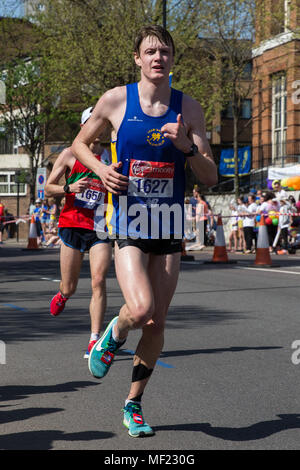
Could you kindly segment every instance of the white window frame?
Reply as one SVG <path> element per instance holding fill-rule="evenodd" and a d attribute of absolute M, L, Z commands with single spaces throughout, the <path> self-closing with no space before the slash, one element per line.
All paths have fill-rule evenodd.
<path fill-rule="evenodd" d="M 277 74 L 272 77 L 272 161 L 274 164 L 281 163 L 286 155 L 287 116 L 287 85 L 286 73 Z"/>
<path fill-rule="evenodd" d="M 0 181 L 0 196 L 16 196 L 17 194 L 17 189 L 15 192 L 10 191 L 11 187 L 13 186 L 17 186 L 17 183 L 13 182 L 11 177 L 15 175 L 15 171 L 0 171 L 0 176 L 6 175 L 8 177 L 7 179 L 7 183 L 4 183 Z M 27 194 L 27 184 L 25 183 L 20 183 L 20 188 L 19 195 L 22 196 L 26 196 Z M 4 186 L 8 186 L 8 192 L 4 192 L 2 191 L 3 187 Z"/>

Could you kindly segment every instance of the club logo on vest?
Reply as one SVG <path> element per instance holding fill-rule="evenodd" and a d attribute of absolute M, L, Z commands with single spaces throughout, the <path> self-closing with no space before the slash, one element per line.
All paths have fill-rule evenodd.
<path fill-rule="evenodd" d="M 165 142 L 165 138 L 159 129 L 152 129 L 148 131 L 147 136 L 147 142 L 152 146 L 162 146 Z"/>

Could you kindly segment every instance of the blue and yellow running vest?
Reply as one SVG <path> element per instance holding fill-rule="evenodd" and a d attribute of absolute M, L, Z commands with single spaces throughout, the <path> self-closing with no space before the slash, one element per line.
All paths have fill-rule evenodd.
<path fill-rule="evenodd" d="M 127 84 L 127 103 L 125 115 L 118 131 L 117 140 L 112 143 L 112 163 L 122 161 L 121 173 L 129 177 L 129 189 L 120 196 L 109 193 L 108 203 L 113 204 L 107 214 L 109 231 L 112 237 L 126 238 L 128 236 L 132 238 L 158 239 L 163 238 L 182 238 L 183 234 L 185 175 L 185 155 L 175 147 L 173 143 L 161 133 L 162 126 L 171 122 L 176 122 L 178 113 L 182 113 L 182 93 L 172 88 L 169 108 L 164 115 L 157 117 L 148 116 L 141 109 L 138 92 L 138 83 Z"/>

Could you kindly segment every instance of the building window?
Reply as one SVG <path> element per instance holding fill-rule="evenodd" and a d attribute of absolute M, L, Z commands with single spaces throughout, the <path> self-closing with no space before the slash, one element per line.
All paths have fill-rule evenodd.
<path fill-rule="evenodd" d="M 0 154 L 12 154 L 13 152 L 13 143 L 11 138 L 10 140 L 7 136 L 0 133 Z M 1 133 L 1 129 L 0 131 Z"/>
<path fill-rule="evenodd" d="M 250 119 L 252 115 L 252 100 L 250 99 L 243 99 L 240 106 L 239 118 L 246 119 Z M 222 112 L 222 118 L 229 119 L 233 119 L 233 111 L 232 104 L 233 103 L 229 102 L 225 109 Z"/>
<path fill-rule="evenodd" d="M 252 78 L 252 62 L 247 62 L 244 67 L 243 74 L 243 78 L 249 80 L 253 79 Z"/>
<path fill-rule="evenodd" d="M 226 107 L 222 110 L 221 115 L 222 118 L 227 119 L 232 119 L 233 117 L 233 113 L 232 104 L 233 103 L 229 102 Z"/>
<path fill-rule="evenodd" d="M 287 122 L 287 95 L 286 78 L 285 74 L 280 74 L 273 77 L 272 84 L 272 154 L 273 162 L 276 163 L 279 159 L 281 164 L 286 154 L 286 144 Z"/>
<path fill-rule="evenodd" d="M 16 132 L 10 133 L 5 130 L 5 128 L 0 126 L 0 154 L 19 154 L 18 150 L 21 145 L 20 139 L 18 137 Z"/>
<path fill-rule="evenodd" d="M 18 186 L 16 182 L 15 181 L 15 172 L 0 172 L 0 196 L 14 196 L 17 194 L 18 190 Z M 19 195 L 24 196 L 26 195 L 26 184 L 24 183 L 20 183 L 19 186 Z"/>
<path fill-rule="evenodd" d="M 250 99 L 246 99 L 242 101 L 241 108 L 241 118 L 248 119 L 250 119 L 252 115 L 252 100 Z"/>

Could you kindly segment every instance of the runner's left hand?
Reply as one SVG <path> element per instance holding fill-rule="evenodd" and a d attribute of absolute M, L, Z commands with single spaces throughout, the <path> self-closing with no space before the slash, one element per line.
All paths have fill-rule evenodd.
<path fill-rule="evenodd" d="M 182 114 L 177 114 L 177 123 L 168 123 L 164 125 L 161 129 L 161 131 L 165 137 L 169 138 L 174 144 L 178 149 L 185 153 L 188 153 L 190 149 L 192 142 L 188 137 L 184 125 L 182 121 Z"/>

